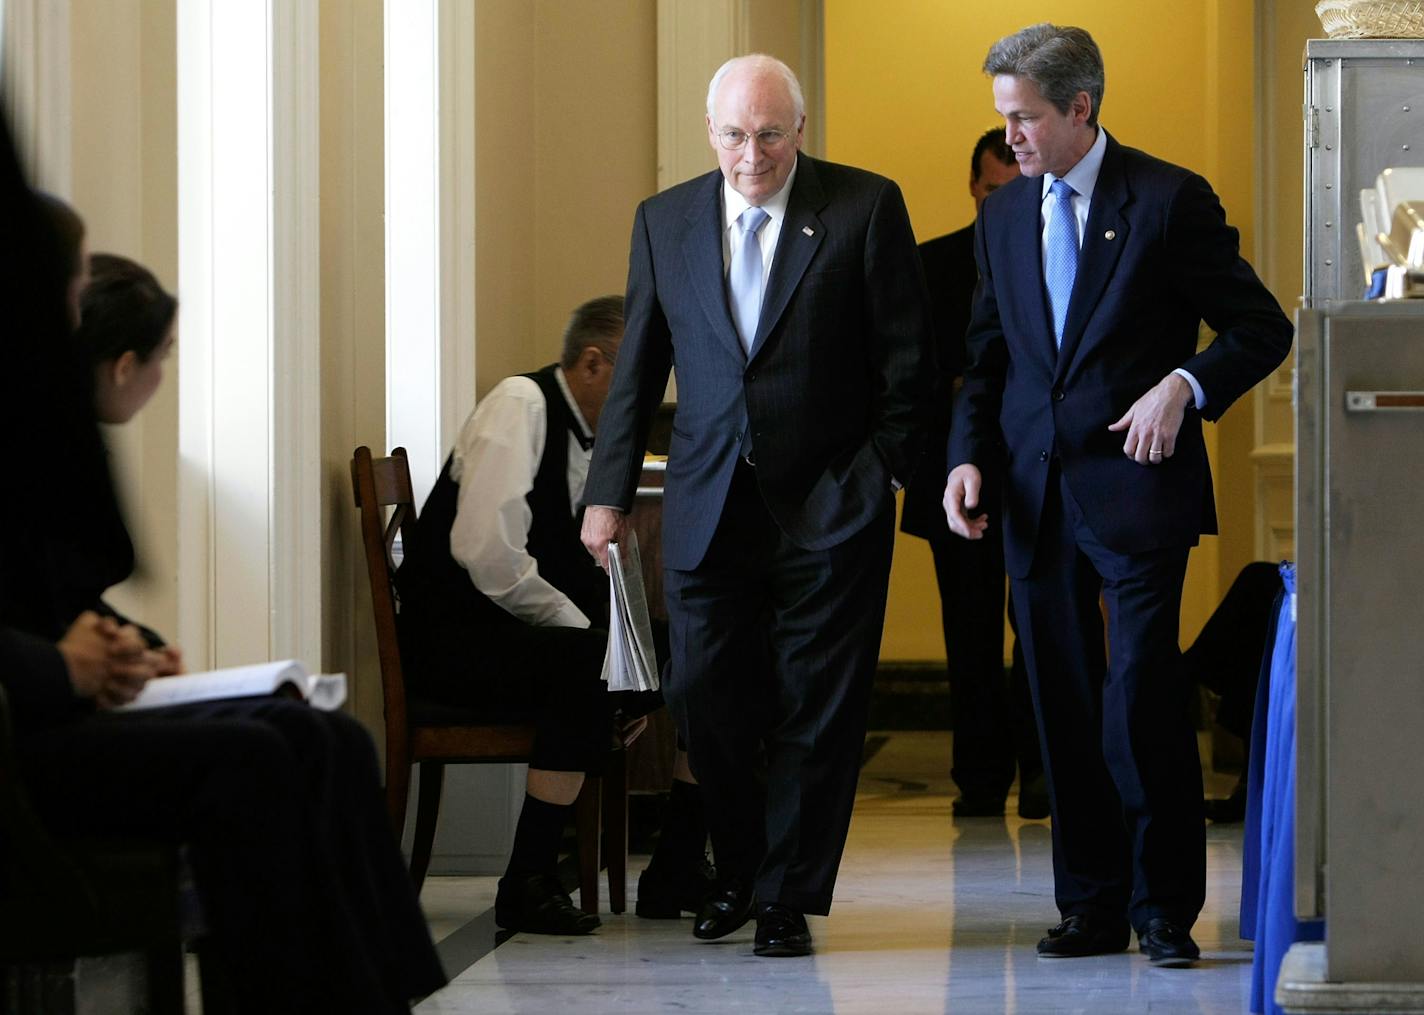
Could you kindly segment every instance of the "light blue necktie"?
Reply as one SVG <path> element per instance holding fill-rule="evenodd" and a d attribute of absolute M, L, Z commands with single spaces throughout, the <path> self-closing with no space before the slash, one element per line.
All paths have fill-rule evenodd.
<path fill-rule="evenodd" d="M 1072 206 L 1073 188 L 1062 179 L 1055 179 L 1050 188 L 1050 193 L 1055 200 L 1046 228 L 1045 282 L 1050 302 L 1056 344 L 1061 347 L 1068 307 L 1076 275 L 1079 253 L 1076 216 Z"/>
<path fill-rule="evenodd" d="M 757 233 L 769 218 L 768 212 L 759 207 L 749 205 L 736 220 L 742 232 L 741 243 L 731 262 L 728 278 L 728 285 L 733 318 L 744 348 L 749 354 L 759 320 L 762 298 L 763 261 Z"/>

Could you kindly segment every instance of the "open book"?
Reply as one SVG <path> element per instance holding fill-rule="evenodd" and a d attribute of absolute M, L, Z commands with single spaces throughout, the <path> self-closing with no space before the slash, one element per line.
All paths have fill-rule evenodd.
<path fill-rule="evenodd" d="M 636 535 L 630 530 L 623 544 L 609 543 L 608 554 L 611 604 L 608 642 L 603 672 L 609 691 L 642 691 L 657 690 L 659 686 L 656 657 Z"/>
<path fill-rule="evenodd" d="M 346 679 L 344 674 L 311 674 L 300 661 L 282 660 L 150 680 L 134 700 L 115 711 L 141 710 L 202 701 L 268 695 L 281 693 L 302 698 L 314 707 L 326 711 L 336 710 L 346 698 Z"/>

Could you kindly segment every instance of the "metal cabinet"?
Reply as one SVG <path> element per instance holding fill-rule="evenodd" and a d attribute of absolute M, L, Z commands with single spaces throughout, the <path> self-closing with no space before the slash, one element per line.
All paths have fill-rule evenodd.
<path fill-rule="evenodd" d="M 1373 186 L 1380 171 L 1390 166 L 1424 166 L 1424 40 L 1312 40 L 1307 43 L 1305 67 L 1305 223 L 1304 306 L 1314 308 L 1326 300 L 1353 300 L 1364 294 L 1364 276 L 1355 228 L 1360 219 L 1359 190 Z"/>

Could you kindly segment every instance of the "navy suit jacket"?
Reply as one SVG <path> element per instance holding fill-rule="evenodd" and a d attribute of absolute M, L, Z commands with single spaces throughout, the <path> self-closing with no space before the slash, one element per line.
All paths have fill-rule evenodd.
<path fill-rule="evenodd" d="M 688 571 L 700 565 L 717 526 L 746 428 L 751 428 L 760 491 L 773 518 L 795 544 L 810 550 L 831 548 L 854 534 L 891 505 L 893 479 L 907 477 L 927 404 L 931 328 L 925 286 L 904 201 L 896 184 L 882 176 L 800 155 L 750 354 L 745 353 L 727 306 L 722 247 L 721 173 L 716 170 L 643 201 L 633 227 L 623 338 L 608 399 L 601 414 L 583 503 L 628 508 L 634 496 L 651 415 L 662 398 L 670 366 L 676 366 L 678 400 L 672 426 L 663 508 L 663 554 L 666 567 Z"/>
<path fill-rule="evenodd" d="M 1021 177 L 993 193 L 983 204 L 975 242 L 981 280 L 967 339 L 970 363 L 950 434 L 950 465 L 992 463 L 1007 455 L 1004 519 L 1007 570 L 1015 578 L 1028 577 L 1053 455 L 1096 538 L 1112 551 L 1128 554 L 1196 543 L 1199 534 L 1217 531 L 1211 477 L 1201 430 L 1201 416 L 1213 420 L 1282 362 L 1290 348 L 1293 327 L 1239 252 L 1238 238 L 1208 183 L 1197 175 L 1109 139 L 1091 202 L 1061 349 L 1056 349 L 1043 278 L 1040 239 L 1041 178 Z M 1190 371 L 1204 388 L 1205 408 L 1187 411 L 1172 457 L 1157 466 L 1140 466 L 1123 455 L 1124 433 L 1106 429 L 1151 388 L 1178 366 Z M 1203 320 L 1217 336 L 1198 352 L 1199 324 Z"/>

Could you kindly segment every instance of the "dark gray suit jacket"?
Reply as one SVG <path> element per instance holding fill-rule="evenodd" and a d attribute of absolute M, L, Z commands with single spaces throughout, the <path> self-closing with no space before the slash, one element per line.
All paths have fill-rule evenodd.
<path fill-rule="evenodd" d="M 864 171 L 800 155 L 750 355 L 745 354 L 729 313 L 724 282 L 720 172 L 715 171 L 647 199 L 637 211 L 632 235 L 625 332 L 607 404 L 602 411 L 583 503 L 628 508 L 635 492 L 651 414 L 662 398 L 670 366 L 676 365 L 678 399 L 671 437 L 663 514 L 663 550 L 666 567 L 690 571 L 702 561 L 718 523 L 746 427 L 751 428 L 761 492 L 772 515 L 791 541 L 807 549 L 827 549 L 854 535 L 889 505 L 892 478 L 904 481 L 920 434 L 930 381 L 930 319 L 924 281 L 903 199 L 893 181 Z"/>

